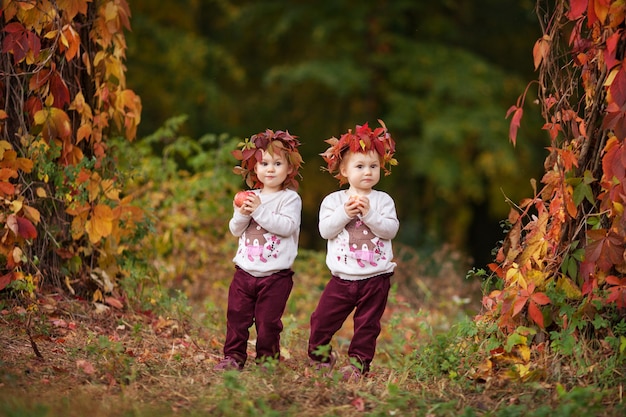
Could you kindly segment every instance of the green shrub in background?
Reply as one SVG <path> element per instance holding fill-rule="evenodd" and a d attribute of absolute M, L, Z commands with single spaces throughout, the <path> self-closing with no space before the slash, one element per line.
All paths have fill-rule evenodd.
<path fill-rule="evenodd" d="M 198 139 L 181 136 L 179 132 L 187 116 L 178 116 L 169 120 L 153 134 L 137 141 L 131 145 L 122 142 L 116 143 L 121 166 L 128 176 L 129 193 L 133 193 L 153 220 L 154 227 L 137 248 L 138 256 L 147 260 L 157 287 L 171 295 L 179 290 L 186 298 L 197 299 L 214 290 L 222 292 L 225 288 L 224 277 L 231 274 L 231 260 L 234 247 L 227 225 L 232 212 L 232 197 L 242 186 L 240 178 L 231 172 L 236 162 L 230 153 L 239 140 L 228 136 L 208 134 Z M 154 304 L 160 297 L 154 293 L 147 298 Z"/>

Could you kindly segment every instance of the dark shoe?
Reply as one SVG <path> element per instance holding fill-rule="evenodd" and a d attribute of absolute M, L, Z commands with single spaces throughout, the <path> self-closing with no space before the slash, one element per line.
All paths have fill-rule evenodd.
<path fill-rule="evenodd" d="M 213 369 L 216 371 L 241 370 L 243 368 L 242 367 L 234 358 L 230 357 L 226 357 L 220 361 Z"/>
<path fill-rule="evenodd" d="M 310 365 L 316 373 L 322 374 L 324 376 L 332 376 L 332 371 L 334 367 L 337 360 L 337 355 L 335 352 L 331 352 L 329 358 L 328 362 L 323 362 L 312 360 L 310 361 Z"/>
<path fill-rule="evenodd" d="M 343 381 L 352 382 L 356 382 L 360 381 L 363 376 L 362 372 L 354 365 L 348 365 L 343 367 L 338 371 L 341 373 Z"/>

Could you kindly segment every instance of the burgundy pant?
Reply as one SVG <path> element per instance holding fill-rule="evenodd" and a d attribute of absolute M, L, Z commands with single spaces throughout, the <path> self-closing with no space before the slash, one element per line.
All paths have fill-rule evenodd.
<path fill-rule="evenodd" d="M 375 354 L 376 342 L 381 330 L 381 319 L 385 309 L 390 286 L 390 278 L 394 273 L 389 273 L 376 276 L 368 279 L 356 281 L 343 280 L 335 276 L 330 279 L 323 291 L 317 307 L 310 318 L 310 334 L 308 348 L 308 354 L 311 359 L 318 361 L 324 361 L 328 359 L 315 353 L 320 346 L 330 346 L 331 339 L 341 327 L 352 311 L 356 308 L 354 315 L 354 333 L 348 351 L 349 357 L 357 360 L 361 364 L 363 372 L 368 372 L 370 364 Z"/>
<path fill-rule="evenodd" d="M 247 358 L 247 344 L 249 336 L 249 328 L 255 323 L 257 333 L 256 352 L 257 362 L 267 358 L 280 358 L 280 334 L 283 330 L 282 317 L 289 296 L 293 286 L 293 276 L 294 272 L 290 269 L 283 270 L 266 277 L 255 277 L 237 267 L 234 276 L 229 288 L 228 298 L 226 339 L 224 347 L 224 355 L 235 359 L 242 368 Z"/>

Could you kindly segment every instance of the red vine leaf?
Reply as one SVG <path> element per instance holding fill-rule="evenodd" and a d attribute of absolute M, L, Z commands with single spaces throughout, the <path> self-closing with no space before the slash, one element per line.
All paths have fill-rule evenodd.
<path fill-rule="evenodd" d="M 542 328 L 545 328 L 543 315 L 536 302 L 532 301 L 529 304 L 528 309 L 529 317 L 538 325 Z"/>
<path fill-rule="evenodd" d="M 528 284 L 526 289 L 519 290 L 518 294 L 513 304 L 513 311 L 512 316 L 515 316 L 521 312 L 526 304 L 528 304 L 528 315 L 533 322 L 543 328 L 544 326 L 544 320 L 543 315 L 539 307 L 550 303 L 551 302 L 548 296 L 542 292 L 535 292 L 535 286 L 532 282 Z"/>
<path fill-rule="evenodd" d="M 33 224 L 32 224 L 30 220 L 26 219 L 27 218 L 17 216 L 16 219 L 18 227 L 18 232 L 21 237 L 27 239 L 35 239 L 37 236 L 37 231 Z"/>
<path fill-rule="evenodd" d="M 607 302 L 615 302 L 618 308 L 622 308 L 626 307 L 626 278 L 619 279 L 618 277 L 611 275 L 606 278 L 606 282 L 612 286 L 608 288 L 609 294 L 607 298 Z"/>
<path fill-rule="evenodd" d="M 38 56 L 41 48 L 41 43 L 39 37 L 34 32 L 27 30 L 20 22 L 13 22 L 5 25 L 4 32 L 7 33 L 2 42 L 2 53 L 13 53 L 14 63 L 17 64 L 26 58 L 29 51 L 32 52 L 32 56 L 34 57 Z"/>
<path fill-rule="evenodd" d="M 69 90 L 65 82 L 61 76 L 57 71 L 54 71 L 50 79 L 50 91 L 54 98 L 53 106 L 57 108 L 61 109 L 70 102 L 70 95 Z"/>
<path fill-rule="evenodd" d="M 604 58 L 607 68 L 607 69 L 611 69 L 620 62 L 616 57 L 617 47 L 618 42 L 621 37 L 621 32 L 617 32 L 612 35 L 606 40 L 606 48 L 604 51 Z"/>
<path fill-rule="evenodd" d="M 0 290 L 1 290 L 7 287 L 14 279 L 15 274 L 14 272 L 10 272 L 1 276 L 0 277 Z"/>
<path fill-rule="evenodd" d="M 603 229 L 587 230 L 587 236 L 590 241 L 585 250 L 585 260 L 588 262 L 595 262 L 600 270 L 607 271 L 613 266 L 623 261 L 624 247 L 621 237 L 617 233 Z"/>
<path fill-rule="evenodd" d="M 509 132 L 509 139 L 515 147 L 516 143 L 517 133 L 521 123 L 521 119 L 523 115 L 523 108 L 522 108 L 515 105 L 510 107 L 506 114 L 507 119 L 513 112 L 513 116 L 511 120 Z"/>
<path fill-rule="evenodd" d="M 567 17 L 571 20 L 577 20 L 582 17 L 587 7 L 588 0 L 570 0 L 570 8 Z"/>
<path fill-rule="evenodd" d="M 609 182 L 613 181 L 614 178 L 621 182 L 625 177 L 626 174 L 625 165 L 623 161 L 623 147 L 621 143 L 617 138 L 613 136 L 607 142 L 604 149 L 605 154 L 602 159 L 602 163 L 605 180 Z"/>

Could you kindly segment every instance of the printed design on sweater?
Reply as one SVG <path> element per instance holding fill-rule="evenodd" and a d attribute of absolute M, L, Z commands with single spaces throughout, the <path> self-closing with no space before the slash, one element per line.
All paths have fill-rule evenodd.
<path fill-rule="evenodd" d="M 243 248 L 239 251 L 241 255 L 246 256 L 249 261 L 253 262 L 258 259 L 260 262 L 267 263 L 269 257 L 277 257 L 279 252 L 280 238 L 268 232 L 253 219 L 252 219 L 241 237 L 244 243 Z"/>
<path fill-rule="evenodd" d="M 349 251 L 351 258 L 355 259 L 358 265 L 362 268 L 367 266 L 368 263 L 371 266 L 377 266 L 377 261 L 385 258 L 382 248 L 384 244 L 379 238 L 375 236 L 367 225 L 360 218 L 355 218 L 348 223 L 345 228 L 348 235 L 348 241 Z"/>

